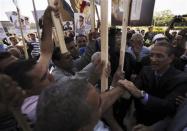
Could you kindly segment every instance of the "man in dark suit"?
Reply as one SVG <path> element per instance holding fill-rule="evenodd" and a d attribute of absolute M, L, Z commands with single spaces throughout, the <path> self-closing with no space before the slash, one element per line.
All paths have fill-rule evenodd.
<path fill-rule="evenodd" d="M 137 124 L 151 125 L 156 122 L 170 115 L 174 115 L 176 110 L 175 99 L 178 96 L 184 96 L 184 94 L 187 90 L 187 74 L 183 73 L 180 71 L 171 66 L 172 61 L 174 56 L 173 53 L 172 47 L 166 42 L 162 41 L 155 44 L 155 45 L 151 50 L 150 58 L 151 60 L 151 66 L 145 67 L 142 70 L 139 76 L 133 84 L 131 81 L 125 80 L 120 80 L 119 83 L 123 85 L 132 95 L 135 99 L 135 106 L 136 110 L 135 114 L 136 116 Z"/>

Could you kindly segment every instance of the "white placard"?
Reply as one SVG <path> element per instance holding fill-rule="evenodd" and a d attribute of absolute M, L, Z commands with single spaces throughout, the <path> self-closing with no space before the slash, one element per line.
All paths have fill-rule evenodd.
<path fill-rule="evenodd" d="M 0 39 L 3 39 L 7 37 L 3 27 L 0 21 Z"/>
<path fill-rule="evenodd" d="M 131 15 L 130 19 L 133 20 L 140 20 L 141 11 L 142 7 L 142 2 L 144 1 L 140 0 L 132 0 L 131 13 L 130 17 Z"/>

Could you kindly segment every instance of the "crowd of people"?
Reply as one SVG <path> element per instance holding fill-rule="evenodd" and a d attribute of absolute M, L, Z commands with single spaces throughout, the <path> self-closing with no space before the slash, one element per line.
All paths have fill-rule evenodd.
<path fill-rule="evenodd" d="M 23 44 L 22 40 L 15 35 L 10 35 L 8 39 L 4 40 L 0 47 L 0 131 L 24 131 L 23 126 L 12 111 L 17 109 L 24 115 L 26 122 L 31 130 L 36 131 L 133 131 L 183 131 L 187 130 L 187 67 L 187 29 L 182 29 L 178 32 L 170 34 L 170 30 L 173 23 L 170 25 L 164 34 L 157 34 L 153 32 L 153 26 L 149 27 L 148 32 L 142 31 L 136 31 L 128 28 L 127 37 L 127 45 L 125 54 L 124 67 L 119 64 L 121 38 L 122 34 L 120 29 L 114 28 L 109 28 L 109 63 L 106 69 L 104 69 L 104 73 L 109 79 L 109 87 L 105 87 L 107 91 L 101 92 L 101 76 L 105 63 L 101 60 L 100 47 L 100 34 L 97 29 L 87 36 L 81 33 L 75 37 L 75 33 L 72 31 L 66 34 L 64 39 L 68 52 L 62 53 L 53 35 L 53 25 L 51 16 L 51 12 L 54 12 L 56 17 L 60 17 L 57 7 L 48 7 L 45 11 L 42 20 L 42 29 L 41 44 L 36 33 L 31 33 L 26 36 L 24 40 L 26 42 L 29 59 L 25 59 Z M 128 92 L 129 97 L 125 96 Z M 120 71 L 122 67 L 124 72 Z"/>

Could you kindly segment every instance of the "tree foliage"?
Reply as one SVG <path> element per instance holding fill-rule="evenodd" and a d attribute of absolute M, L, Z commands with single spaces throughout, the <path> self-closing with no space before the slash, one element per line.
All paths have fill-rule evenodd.
<path fill-rule="evenodd" d="M 174 16 L 175 15 L 173 15 L 171 10 L 165 10 L 157 12 L 154 14 L 153 21 L 156 26 L 167 26 L 171 20 Z"/>

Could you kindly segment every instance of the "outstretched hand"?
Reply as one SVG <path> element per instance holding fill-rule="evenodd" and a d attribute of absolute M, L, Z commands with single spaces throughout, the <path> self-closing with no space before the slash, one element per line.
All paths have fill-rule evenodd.
<path fill-rule="evenodd" d="M 141 94 L 141 90 L 138 89 L 134 84 L 134 83 L 125 79 L 126 80 L 119 80 L 118 83 L 120 86 L 120 87 L 124 88 L 130 92 L 135 98 L 140 98 L 142 93 Z"/>
<path fill-rule="evenodd" d="M 139 124 L 135 126 L 134 127 L 132 131 L 153 131 L 153 129 L 151 127 L 140 124 Z"/>
<path fill-rule="evenodd" d="M 101 76 L 105 63 L 105 62 L 101 60 L 101 53 L 99 52 L 97 52 L 93 54 L 91 60 L 94 65 L 95 65 L 96 69 L 95 72 L 96 70 L 96 74 L 97 73 Z M 106 77 L 109 77 L 111 72 L 111 69 L 110 62 L 109 62 L 106 69 L 104 69 L 104 73 Z"/>
<path fill-rule="evenodd" d="M 116 86 L 119 80 L 123 80 L 124 78 L 124 73 L 125 72 L 121 71 L 121 65 L 119 65 L 119 66 L 115 73 L 113 77 L 112 84 L 111 84 L 114 88 Z"/>

